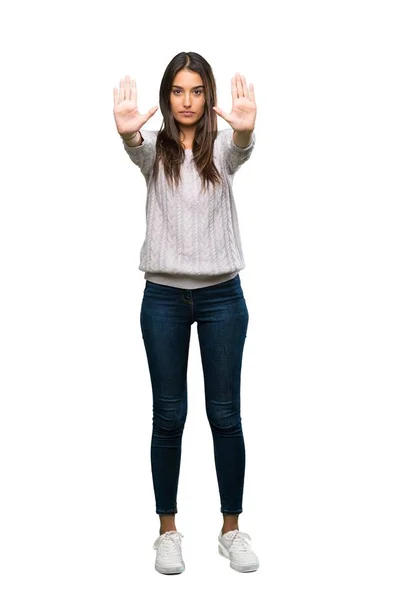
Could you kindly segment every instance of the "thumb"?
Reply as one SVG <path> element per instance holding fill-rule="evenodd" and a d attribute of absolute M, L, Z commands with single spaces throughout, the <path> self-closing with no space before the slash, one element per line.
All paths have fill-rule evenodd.
<path fill-rule="evenodd" d="M 215 106 L 214 105 L 213 109 L 216 113 L 229 123 L 229 118 L 228 114 L 227 114 L 217 107 Z"/>
<path fill-rule="evenodd" d="M 158 109 L 158 106 L 154 106 L 147 112 L 146 116 L 148 119 L 152 117 Z"/>

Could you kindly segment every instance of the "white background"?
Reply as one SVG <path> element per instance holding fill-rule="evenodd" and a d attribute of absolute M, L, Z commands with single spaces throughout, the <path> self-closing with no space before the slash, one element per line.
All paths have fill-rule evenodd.
<path fill-rule="evenodd" d="M 0 330 L 1 357 L 0 474 L 1 599 L 129 599 L 160 594 L 174 600 L 194 595 L 283 599 L 398 599 L 400 594 L 399 387 L 400 332 L 399 245 L 399 162 L 400 156 L 399 25 L 394 2 L 299 2 L 279 0 L 262 5 L 255 2 L 139 3 L 48 2 L 20 3 L 2 14 L 0 43 L 2 55 L 1 99 Z M 153 543 L 158 534 L 150 467 L 151 386 L 138 316 L 145 282 L 137 264 L 145 232 L 145 180 L 124 150 L 113 121 L 113 88 L 127 74 L 136 79 L 141 113 L 158 104 L 159 85 L 168 62 L 180 51 L 198 51 L 213 66 L 221 109 L 231 111 L 230 79 L 237 70 L 254 84 L 257 104 L 256 145 L 252 157 L 236 175 L 234 188 L 246 265 L 240 274 L 250 317 L 242 369 L 242 414 L 247 464 L 241 529 L 250 534 L 261 564 L 258 573 L 237 574 L 217 552 L 217 535 L 222 525 L 210 430 L 205 414 L 202 373 L 196 327 L 192 327 L 188 377 L 189 409 L 184 436 L 176 523 L 183 536 L 185 574 L 168 578 L 155 572 Z M 160 110 L 147 125 L 151 130 L 161 126 Z M 229 125 L 219 117 L 219 129 Z"/>

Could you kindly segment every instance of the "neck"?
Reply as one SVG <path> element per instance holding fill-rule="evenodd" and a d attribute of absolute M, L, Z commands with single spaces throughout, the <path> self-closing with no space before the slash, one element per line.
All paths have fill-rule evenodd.
<path fill-rule="evenodd" d="M 187 149 L 191 149 L 192 147 L 195 135 L 195 127 L 189 127 L 187 128 L 181 125 L 180 130 L 180 140 L 183 146 Z"/>

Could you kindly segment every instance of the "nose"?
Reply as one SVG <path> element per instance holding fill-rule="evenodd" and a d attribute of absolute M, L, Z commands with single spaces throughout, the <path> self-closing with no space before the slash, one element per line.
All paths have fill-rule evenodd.
<path fill-rule="evenodd" d="M 184 103 L 184 107 L 187 108 L 191 106 L 190 94 L 188 92 L 185 96 Z"/>

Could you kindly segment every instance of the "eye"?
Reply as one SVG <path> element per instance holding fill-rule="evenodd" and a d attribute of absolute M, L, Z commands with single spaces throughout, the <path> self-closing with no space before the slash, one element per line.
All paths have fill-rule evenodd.
<path fill-rule="evenodd" d="M 203 90 L 199 89 L 198 90 L 194 90 L 194 94 L 199 96 L 200 95 L 203 93 Z M 172 92 L 173 94 L 178 95 L 180 94 L 181 90 L 177 89 L 173 89 Z"/>

